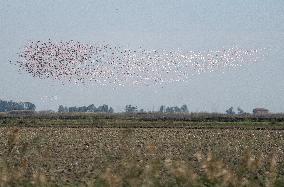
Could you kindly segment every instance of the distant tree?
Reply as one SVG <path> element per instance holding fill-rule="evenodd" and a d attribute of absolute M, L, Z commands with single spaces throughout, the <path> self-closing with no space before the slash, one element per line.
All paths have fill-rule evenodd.
<path fill-rule="evenodd" d="M 173 106 L 174 113 L 180 113 L 181 111 L 181 109 L 179 107 L 175 106 L 174 108 Z"/>
<path fill-rule="evenodd" d="M 108 113 L 114 113 L 114 110 L 111 106 L 108 111 Z"/>
<path fill-rule="evenodd" d="M 0 112 L 6 112 L 14 110 L 30 110 L 34 111 L 36 108 L 36 107 L 33 103 L 27 102 L 18 102 L 8 101 L 0 100 Z"/>
<path fill-rule="evenodd" d="M 60 113 L 69 112 L 69 108 L 67 107 L 62 106 L 64 105 L 60 105 L 58 109 L 59 114 Z"/>
<path fill-rule="evenodd" d="M 98 106 L 96 113 L 97 112 L 102 112 L 103 108 L 102 110 L 102 106 Z"/>
<path fill-rule="evenodd" d="M 6 107 L 6 101 L 0 100 L 0 112 L 5 112 L 7 108 Z"/>
<path fill-rule="evenodd" d="M 230 107 L 227 111 L 226 109 L 226 113 L 230 115 L 236 114 L 235 113 L 233 107 Z"/>
<path fill-rule="evenodd" d="M 239 107 L 236 109 L 238 110 L 238 114 L 244 114 L 244 111 Z"/>
<path fill-rule="evenodd" d="M 161 105 L 159 111 L 159 112 L 164 113 L 166 111 L 166 107 L 163 105 Z"/>
<path fill-rule="evenodd" d="M 188 108 L 186 104 L 182 105 L 180 109 L 181 109 L 181 112 L 186 113 L 190 112 L 189 111 Z"/>
<path fill-rule="evenodd" d="M 137 112 L 137 107 L 135 106 L 130 105 L 126 105 L 125 110 L 126 113 L 132 113 Z"/>
<path fill-rule="evenodd" d="M 109 109 L 108 105 L 104 104 L 102 106 L 102 112 L 108 113 Z"/>
<path fill-rule="evenodd" d="M 140 109 L 139 111 L 140 113 L 144 113 L 144 109 Z"/>
<path fill-rule="evenodd" d="M 187 104 L 186 106 L 185 104 L 180 107 L 180 108 L 176 106 L 172 107 L 167 106 L 167 107 L 163 105 L 161 106 L 159 111 L 161 112 L 172 113 L 181 113 L 181 112 L 185 113 L 189 112 L 188 109 Z"/>
<path fill-rule="evenodd" d="M 77 112 L 87 112 L 87 107 L 85 106 L 80 106 L 82 107 L 78 107 Z"/>
<path fill-rule="evenodd" d="M 175 111 L 174 107 L 166 107 L 166 113 L 174 113 Z"/>
<path fill-rule="evenodd" d="M 30 110 L 35 111 L 36 107 L 33 103 L 28 102 L 24 102 L 23 104 L 24 106 L 24 110 Z"/>
<path fill-rule="evenodd" d="M 63 105 L 60 105 L 58 109 L 58 112 L 61 113 L 65 112 L 65 109 Z"/>
<path fill-rule="evenodd" d="M 166 113 L 170 113 L 170 107 L 166 107 L 165 111 Z"/>
<path fill-rule="evenodd" d="M 97 109 L 96 108 L 94 105 L 95 104 L 92 104 L 87 107 L 87 112 L 96 112 Z"/>
<path fill-rule="evenodd" d="M 114 112 L 113 108 L 108 106 L 109 105 L 104 104 L 100 106 L 97 108 L 93 105 L 95 104 L 92 104 L 88 106 L 83 106 L 77 107 L 75 106 L 71 107 L 67 108 L 69 107 L 65 107 L 62 105 L 60 105 L 58 109 L 58 112 L 99 112 L 112 113 Z"/>
<path fill-rule="evenodd" d="M 73 106 L 75 107 L 69 107 L 68 112 L 78 112 L 78 111 L 77 107 Z"/>

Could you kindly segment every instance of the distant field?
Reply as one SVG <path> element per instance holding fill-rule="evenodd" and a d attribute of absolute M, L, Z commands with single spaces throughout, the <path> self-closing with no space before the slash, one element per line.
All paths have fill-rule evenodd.
<path fill-rule="evenodd" d="M 259 186 L 264 185 L 281 186 L 284 179 L 284 125 L 282 120 L 246 120 L 227 122 L 212 120 L 181 120 L 165 119 L 149 120 L 133 116 L 109 116 L 95 115 L 53 116 L 13 117 L 4 115 L 0 120 L 0 154 L 3 164 L 1 171 L 3 177 L 7 171 L 12 174 L 11 178 L 21 184 L 33 181 L 30 185 L 43 183 L 52 185 L 56 184 L 94 186 L 139 186 L 147 184 L 143 186 L 188 186 L 192 184 L 199 186 L 208 186 L 219 184 L 238 186 Z M 2 177 L 1 184 L 12 182 Z M 21 173 L 13 172 L 18 169 Z"/>
<path fill-rule="evenodd" d="M 0 125 L 5 126 L 30 127 L 75 127 L 73 128 L 80 127 L 117 128 L 232 128 L 241 129 L 245 128 L 265 130 L 265 129 L 278 130 L 284 129 L 284 114 L 271 114 L 263 116 L 257 116 L 249 114 L 243 115 L 232 115 L 208 113 L 170 114 L 171 113 L 136 113 L 132 114 L 120 113 L 111 114 L 101 113 L 58 113 L 42 114 L 36 113 L 33 115 L 23 115 L 20 113 L 16 115 L 7 113 L 0 113 Z"/>

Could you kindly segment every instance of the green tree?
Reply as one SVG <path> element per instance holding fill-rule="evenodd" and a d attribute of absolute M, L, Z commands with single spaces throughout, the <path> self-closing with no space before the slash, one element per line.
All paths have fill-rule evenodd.
<path fill-rule="evenodd" d="M 63 113 L 65 109 L 63 105 L 60 105 L 58 109 L 58 111 L 59 113 Z"/>
<path fill-rule="evenodd" d="M 108 113 L 114 113 L 114 110 L 111 106 L 108 111 Z"/>
<path fill-rule="evenodd" d="M 189 111 L 188 108 L 186 104 L 182 105 L 180 109 L 181 109 L 181 112 L 186 113 L 190 112 Z"/>
<path fill-rule="evenodd" d="M 159 111 L 159 112 L 164 113 L 166 111 L 166 107 L 163 105 L 161 105 Z"/>
<path fill-rule="evenodd" d="M 127 113 L 134 113 L 138 111 L 137 106 L 127 105 L 126 104 L 125 111 Z"/>
<path fill-rule="evenodd" d="M 229 115 L 231 115 L 235 114 L 234 109 L 235 108 L 231 107 L 227 110 L 226 109 L 226 113 Z"/>
<path fill-rule="evenodd" d="M 243 110 L 239 107 L 236 109 L 238 110 L 238 114 L 244 114 L 244 110 Z"/>

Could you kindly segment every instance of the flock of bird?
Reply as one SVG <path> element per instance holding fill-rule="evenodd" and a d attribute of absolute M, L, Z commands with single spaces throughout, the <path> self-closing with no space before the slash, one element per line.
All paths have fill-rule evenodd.
<path fill-rule="evenodd" d="M 47 41 L 32 41 L 28 43 L 18 55 L 18 59 L 15 64 L 19 66 L 19 71 L 24 71 L 35 77 L 42 79 L 50 78 L 58 80 L 64 83 L 68 82 L 75 83 L 83 83 L 92 82 L 103 85 L 109 84 L 124 85 L 142 85 L 165 84 L 178 81 L 187 81 L 191 76 L 205 72 L 210 72 L 226 68 L 234 68 L 247 63 L 257 62 L 261 56 L 261 50 L 255 49 L 232 48 L 213 51 L 200 52 L 176 50 L 175 51 L 163 50 L 147 50 L 140 47 L 136 49 L 131 49 L 115 45 L 103 43 L 84 43 L 76 41 L 62 41 L 56 42 L 49 40 Z"/>

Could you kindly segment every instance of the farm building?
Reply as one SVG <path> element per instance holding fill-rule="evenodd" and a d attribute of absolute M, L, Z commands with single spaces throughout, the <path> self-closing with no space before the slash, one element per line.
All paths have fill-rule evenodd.
<path fill-rule="evenodd" d="M 265 115 L 269 113 L 269 110 L 264 108 L 257 108 L 253 109 L 253 114 L 256 115 Z"/>

